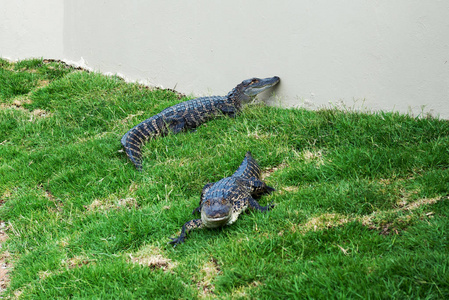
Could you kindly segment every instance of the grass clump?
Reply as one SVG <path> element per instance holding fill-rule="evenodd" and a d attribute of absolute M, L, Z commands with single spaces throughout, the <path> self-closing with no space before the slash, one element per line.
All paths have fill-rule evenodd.
<path fill-rule="evenodd" d="M 0 59 L 0 219 L 5 223 L 3 233 L 10 237 L 2 243 L 3 256 L 7 264 L 14 265 L 5 296 L 24 298 L 208 298 L 445 298 L 449 296 L 448 252 L 449 212 L 449 121 L 430 118 L 421 119 L 395 113 L 378 112 L 370 114 L 326 109 L 318 111 L 287 109 L 250 105 L 235 119 L 219 118 L 199 127 L 196 132 L 171 135 L 148 142 L 144 147 L 143 172 L 137 172 L 121 149 L 120 138 L 129 128 L 173 104 L 187 100 L 170 91 L 145 88 L 139 85 L 126 83 L 118 78 L 77 70 L 60 63 L 35 59 L 13 63 Z M 231 226 L 216 230 L 201 230 L 191 233 L 185 243 L 174 249 L 167 243 L 191 217 L 191 211 L 197 206 L 202 186 L 233 174 L 248 149 L 262 166 L 265 181 L 278 191 L 261 199 L 262 204 L 274 201 L 276 207 L 267 214 L 247 213 Z"/>

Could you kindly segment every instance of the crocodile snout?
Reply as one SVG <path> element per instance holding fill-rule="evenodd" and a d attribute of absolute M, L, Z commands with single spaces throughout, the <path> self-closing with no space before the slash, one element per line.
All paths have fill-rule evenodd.
<path fill-rule="evenodd" d="M 213 204 L 215 205 L 211 205 L 209 208 L 205 208 L 205 212 L 210 219 L 219 219 L 223 218 L 227 216 L 231 213 L 231 208 L 233 208 L 229 205 Z"/>
<path fill-rule="evenodd" d="M 202 206 L 201 215 L 201 220 L 205 223 L 206 227 L 213 228 L 222 226 L 227 224 L 230 219 L 232 215 L 232 205 L 227 201 L 223 201 L 223 199 L 213 199 L 209 205 Z"/>

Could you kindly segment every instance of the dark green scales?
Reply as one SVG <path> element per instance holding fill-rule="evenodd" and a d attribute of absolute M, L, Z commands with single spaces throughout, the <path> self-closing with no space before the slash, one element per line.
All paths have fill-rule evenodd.
<path fill-rule="evenodd" d="M 243 104 L 249 101 L 258 94 L 267 89 L 275 85 L 280 81 L 278 76 L 263 79 L 255 78 L 244 80 L 225 96 L 214 96 L 202 97 L 183 102 L 167 108 L 142 122 L 132 128 L 121 138 L 121 142 L 128 156 L 138 170 L 142 170 L 141 153 L 141 146 L 149 139 L 161 135 L 165 135 L 170 131 L 175 134 L 186 130 L 193 129 L 206 122 L 220 115 L 226 115 L 233 117 L 240 111 Z"/>
<path fill-rule="evenodd" d="M 252 157 L 248 150 L 243 161 L 237 170 L 232 176 L 224 178 L 217 182 L 206 184 L 202 189 L 200 204 L 192 213 L 200 212 L 202 218 L 192 220 L 185 223 L 182 227 L 180 236 L 172 239 L 170 243 L 176 245 L 184 242 L 187 232 L 193 229 L 206 227 L 207 228 L 215 228 L 234 223 L 237 220 L 239 215 L 249 207 L 258 211 L 265 212 L 272 208 L 272 204 L 265 206 L 260 206 L 256 199 L 265 194 L 271 193 L 275 189 L 266 185 L 261 179 L 261 173 L 260 168 L 257 163 Z"/>

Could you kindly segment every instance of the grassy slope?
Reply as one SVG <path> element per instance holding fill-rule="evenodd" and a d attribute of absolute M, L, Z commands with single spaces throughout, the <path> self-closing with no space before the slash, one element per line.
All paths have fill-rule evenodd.
<path fill-rule="evenodd" d="M 430 118 L 418 119 L 394 113 L 365 114 L 332 110 L 310 111 L 257 106 L 248 107 L 236 119 L 222 118 L 203 125 L 196 132 L 169 136 L 151 141 L 144 148 L 144 172 L 137 172 L 121 150 L 119 139 L 129 128 L 166 107 L 185 100 L 168 91 L 146 89 L 134 84 L 127 84 L 117 78 L 73 70 L 62 65 L 34 59 L 13 64 L 0 59 L 0 199 L 3 204 L 0 210 L 0 219 L 7 223 L 9 239 L 3 247 L 14 260 L 14 268 L 8 294 L 27 298 L 76 297 L 161 297 L 188 298 L 205 296 L 270 298 L 274 297 L 353 298 L 449 297 L 449 201 L 449 122 Z M 265 171 L 267 183 L 278 191 L 261 199 L 262 205 L 272 200 L 278 205 L 268 214 L 249 213 L 244 215 L 233 225 L 222 229 L 192 232 L 185 243 L 174 249 L 166 244 L 193 215 L 203 185 L 233 173 L 249 149 Z"/>

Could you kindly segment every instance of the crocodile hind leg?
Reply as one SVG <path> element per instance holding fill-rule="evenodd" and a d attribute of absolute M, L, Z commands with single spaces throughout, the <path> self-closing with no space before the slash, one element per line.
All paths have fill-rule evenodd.
<path fill-rule="evenodd" d="M 273 208 L 274 207 L 273 202 L 272 202 L 266 206 L 262 206 L 254 199 L 250 197 L 248 200 L 249 202 L 249 207 L 253 209 L 255 209 L 262 212 L 265 212 Z"/>
<path fill-rule="evenodd" d="M 169 123 L 168 127 L 173 134 L 177 134 L 186 129 L 186 123 L 184 120 L 176 119 L 168 119 L 166 120 L 165 120 L 168 125 Z"/>
<path fill-rule="evenodd" d="M 269 186 L 264 182 L 261 180 L 260 180 L 253 177 L 249 179 L 249 182 L 252 190 L 251 190 L 250 194 L 256 199 L 264 195 L 272 193 L 272 192 L 276 190 L 274 188 Z"/>
<path fill-rule="evenodd" d="M 184 242 L 185 239 L 188 232 L 193 229 L 205 227 L 201 219 L 195 219 L 185 223 L 182 227 L 180 236 L 176 238 L 169 237 L 173 240 L 168 243 L 175 245 L 173 246 L 175 247 L 179 244 Z"/>
<path fill-rule="evenodd" d="M 262 196 L 262 195 L 269 194 L 275 190 L 274 188 L 269 186 L 264 182 L 261 180 L 254 177 L 250 177 L 249 179 L 242 178 L 238 178 L 236 181 L 238 184 L 244 187 L 248 190 L 252 197 L 256 198 L 256 199 Z"/>
<path fill-rule="evenodd" d="M 227 115 L 232 118 L 235 118 L 237 113 L 239 112 L 239 110 L 235 105 L 231 104 L 226 104 L 228 105 L 223 105 L 220 109 L 223 114 Z"/>

